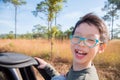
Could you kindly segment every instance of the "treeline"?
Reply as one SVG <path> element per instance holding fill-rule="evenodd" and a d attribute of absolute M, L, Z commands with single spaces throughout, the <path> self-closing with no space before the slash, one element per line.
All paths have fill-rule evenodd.
<path fill-rule="evenodd" d="M 36 24 L 33 28 L 31 33 L 19 34 L 16 35 L 16 38 L 19 39 L 40 39 L 38 38 L 48 39 L 52 38 L 57 39 L 61 39 L 61 40 L 65 39 L 69 39 L 69 37 L 73 29 L 73 27 L 72 27 L 69 29 L 65 31 L 62 31 L 60 28 L 60 26 L 53 26 L 51 30 L 49 30 L 48 31 L 47 26 L 43 26 L 39 24 L 37 26 Z M 7 34 L 0 34 L 0 38 L 3 39 L 15 39 L 15 35 L 13 31 L 11 31 Z"/>
<path fill-rule="evenodd" d="M 51 39 L 51 38 L 63 40 L 64 39 L 69 39 L 70 36 L 74 27 L 71 27 L 65 31 L 62 31 L 60 28 L 62 27 L 60 25 L 56 26 L 53 26 L 51 30 L 49 30 L 48 31 L 47 26 L 43 26 L 39 24 L 34 26 L 33 27 L 32 32 L 28 33 L 30 32 L 23 34 L 17 34 L 16 37 L 18 39 L 41 39 L 39 38 L 46 39 Z M 11 31 L 7 34 L 0 34 L 0 38 L 3 39 L 15 39 L 15 35 L 13 31 Z M 113 30 L 113 34 L 114 32 L 113 36 L 114 38 L 112 39 L 120 39 L 120 29 L 117 29 L 117 28 Z"/>

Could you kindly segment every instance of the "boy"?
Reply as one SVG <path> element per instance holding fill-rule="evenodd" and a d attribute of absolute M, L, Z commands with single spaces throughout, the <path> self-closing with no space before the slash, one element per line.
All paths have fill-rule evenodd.
<path fill-rule="evenodd" d="M 106 48 L 106 43 L 107 43 L 109 38 L 108 37 L 107 27 L 106 26 L 104 22 L 97 16 L 92 13 L 90 13 L 84 16 L 77 22 L 70 38 L 71 38 L 71 49 L 73 57 L 73 63 L 70 69 L 64 78 L 67 80 L 99 80 L 96 70 L 96 68 L 95 68 L 93 63 L 92 62 L 95 56 L 99 53 L 100 53 L 104 52 L 105 46 Z M 50 67 L 52 70 L 52 67 L 51 67 L 45 62 L 40 59 L 37 58 L 38 62 L 39 61 L 41 65 L 38 67 L 46 70 L 49 71 L 50 71 Z M 59 75 L 55 70 L 54 68 L 51 72 L 55 75 L 53 76 L 51 76 L 53 80 L 63 80 L 65 79 L 60 79 L 61 77 L 63 78 L 63 76 L 58 76 L 57 78 L 57 75 Z"/>

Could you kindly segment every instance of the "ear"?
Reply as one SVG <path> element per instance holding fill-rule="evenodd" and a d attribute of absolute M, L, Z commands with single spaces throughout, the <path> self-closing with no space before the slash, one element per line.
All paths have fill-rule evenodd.
<path fill-rule="evenodd" d="M 103 53 L 106 47 L 106 44 L 104 43 L 102 44 L 100 44 L 98 53 Z"/>

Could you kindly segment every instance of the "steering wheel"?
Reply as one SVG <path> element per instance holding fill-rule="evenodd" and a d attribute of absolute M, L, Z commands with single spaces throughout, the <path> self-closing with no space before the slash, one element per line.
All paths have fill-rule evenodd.
<path fill-rule="evenodd" d="M 45 80 L 51 80 L 51 78 L 49 74 L 47 74 L 47 72 L 43 69 L 38 69 L 37 66 L 40 65 L 37 61 L 37 59 L 36 61 L 33 57 L 29 56 L 19 53 L 16 53 L 8 52 L 6 53 L 0 53 L 0 67 L 7 69 L 8 68 L 22 68 L 30 66 L 35 66 L 35 67 L 43 77 Z"/>

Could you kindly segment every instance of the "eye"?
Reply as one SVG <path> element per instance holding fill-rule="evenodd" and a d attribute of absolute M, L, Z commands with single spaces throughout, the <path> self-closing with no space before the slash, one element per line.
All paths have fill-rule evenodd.
<path fill-rule="evenodd" d="M 89 41 L 96 41 L 93 39 L 86 39 Z"/>
<path fill-rule="evenodd" d="M 79 37 L 75 36 L 71 39 L 74 41 L 79 41 Z"/>
<path fill-rule="evenodd" d="M 76 43 L 75 44 L 79 42 L 79 36 L 73 36 L 71 39 L 72 43 Z"/>
<path fill-rule="evenodd" d="M 94 44 L 95 43 L 95 39 L 91 39 L 89 38 L 85 40 L 87 41 L 86 42 Z"/>
<path fill-rule="evenodd" d="M 79 38 L 79 36 L 74 35 L 73 38 Z"/>

